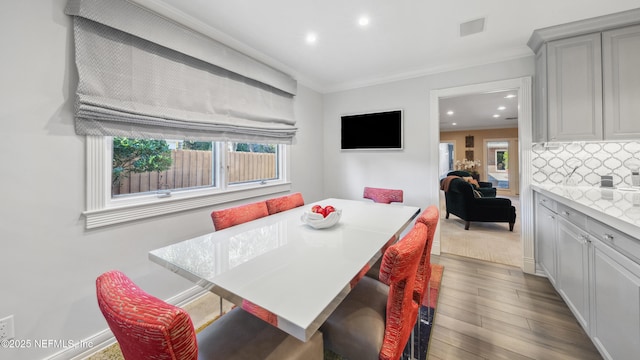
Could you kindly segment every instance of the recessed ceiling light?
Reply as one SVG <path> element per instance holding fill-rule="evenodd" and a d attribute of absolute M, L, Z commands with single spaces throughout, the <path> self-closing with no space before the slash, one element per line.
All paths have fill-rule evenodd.
<path fill-rule="evenodd" d="M 306 42 L 310 44 L 312 44 L 316 42 L 317 40 L 317 35 L 315 33 L 311 32 L 312 33 L 308 33 L 306 37 Z"/>
<path fill-rule="evenodd" d="M 500 115 L 498 114 L 494 114 L 493 117 L 496 118 L 500 117 Z"/>
<path fill-rule="evenodd" d="M 450 110 L 448 112 L 447 110 L 447 115 L 451 115 L 450 116 L 454 114 L 454 112 Z"/>
<path fill-rule="evenodd" d="M 364 27 L 368 25 L 369 23 L 369 18 L 366 16 L 361 16 L 358 20 L 358 24 L 362 27 Z"/>
<path fill-rule="evenodd" d="M 513 94 L 510 94 L 506 96 L 503 98 L 508 99 L 515 98 L 517 96 Z"/>
<path fill-rule="evenodd" d="M 500 106 L 496 109 L 502 111 L 506 109 L 506 107 L 504 106 Z"/>
<path fill-rule="evenodd" d="M 453 121 L 452 125 L 455 126 L 458 124 L 454 122 Z"/>

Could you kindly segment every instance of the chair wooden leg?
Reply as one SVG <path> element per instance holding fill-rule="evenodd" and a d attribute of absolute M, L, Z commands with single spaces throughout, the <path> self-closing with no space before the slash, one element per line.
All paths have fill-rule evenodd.
<path fill-rule="evenodd" d="M 470 221 L 466 221 L 465 224 L 465 230 L 469 230 L 470 225 Z"/>
<path fill-rule="evenodd" d="M 449 213 L 447 210 L 446 215 L 446 217 L 444 218 L 449 219 Z"/>
<path fill-rule="evenodd" d="M 509 230 L 512 231 L 513 231 L 514 226 L 514 222 L 510 222 L 509 225 Z"/>

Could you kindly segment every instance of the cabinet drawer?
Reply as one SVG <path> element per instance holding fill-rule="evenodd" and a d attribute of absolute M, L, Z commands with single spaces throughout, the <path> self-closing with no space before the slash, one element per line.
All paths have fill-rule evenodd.
<path fill-rule="evenodd" d="M 557 213 L 557 203 L 553 200 L 546 196 L 536 192 L 536 203 L 550 210 L 555 213 Z"/>
<path fill-rule="evenodd" d="M 587 221 L 587 216 L 573 209 L 562 204 L 557 204 L 557 211 L 558 215 L 581 229 L 585 229 Z"/>
<path fill-rule="evenodd" d="M 618 231 L 596 220 L 589 218 L 587 224 L 587 231 L 605 244 L 622 253 L 627 256 L 636 263 L 640 264 L 640 241 Z"/>

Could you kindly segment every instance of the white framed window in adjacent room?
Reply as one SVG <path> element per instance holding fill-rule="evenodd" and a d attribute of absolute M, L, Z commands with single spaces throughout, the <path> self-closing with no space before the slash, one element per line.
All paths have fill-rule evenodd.
<path fill-rule="evenodd" d="M 287 172 L 289 144 L 263 144 L 236 142 L 204 142 L 169 139 L 139 139 L 119 137 L 87 136 L 87 195 L 86 228 L 92 228 L 181 211 L 282 192 L 291 190 Z"/>

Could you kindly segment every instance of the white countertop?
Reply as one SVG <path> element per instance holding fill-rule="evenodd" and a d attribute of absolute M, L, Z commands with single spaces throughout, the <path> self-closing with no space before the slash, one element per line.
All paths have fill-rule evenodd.
<path fill-rule="evenodd" d="M 557 201 L 575 209 L 601 222 L 640 240 L 640 189 L 630 188 L 604 188 L 580 186 L 536 185 L 532 185 L 532 189 L 541 193 Z"/>
<path fill-rule="evenodd" d="M 393 237 L 400 234 L 420 211 L 418 207 L 389 204 L 378 204 L 368 201 L 327 199 L 317 203 L 325 206 L 330 204 L 343 211 L 338 224 L 330 228 L 316 230 L 303 223 L 300 218 L 304 211 L 309 211 L 312 204 L 272 215 L 151 251 L 149 255 L 151 260 L 240 306 L 244 299 L 276 315 L 278 327 L 305 342 L 311 336 L 350 291 L 350 282 L 366 264 L 372 264 L 381 254 L 381 248 Z"/>

